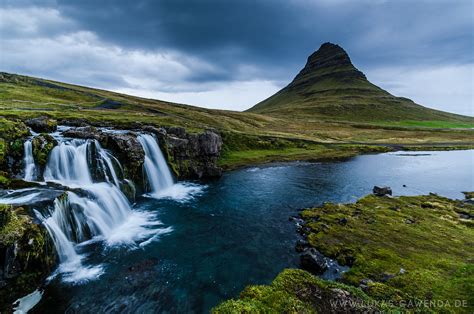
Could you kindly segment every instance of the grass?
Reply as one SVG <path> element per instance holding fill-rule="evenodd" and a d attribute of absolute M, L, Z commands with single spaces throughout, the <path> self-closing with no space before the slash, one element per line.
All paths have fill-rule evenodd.
<path fill-rule="evenodd" d="M 474 122 L 470 123 L 462 122 L 440 121 L 421 121 L 407 120 L 405 121 L 397 121 L 385 122 L 381 122 L 380 125 L 396 126 L 409 127 L 415 127 L 436 128 L 466 128 L 470 129 L 474 128 Z"/>
<path fill-rule="evenodd" d="M 23 127 L 18 121 L 40 116 L 46 116 L 56 119 L 60 124 L 75 121 L 85 121 L 96 126 L 112 126 L 120 128 L 132 128 L 142 125 L 185 127 L 188 132 L 201 132 L 209 127 L 223 134 L 225 147 L 220 164 L 228 169 L 249 163 L 257 163 L 281 160 L 312 159 L 352 156 L 352 150 L 338 144 L 348 144 L 368 146 L 384 144 L 416 144 L 423 145 L 444 143 L 447 147 L 455 146 L 466 147 L 474 144 L 473 138 L 474 130 L 460 129 L 445 129 L 405 125 L 400 120 L 392 121 L 385 120 L 375 114 L 372 105 L 359 107 L 360 113 L 376 119 L 376 123 L 357 121 L 352 109 L 340 104 L 333 99 L 344 97 L 342 90 L 326 95 L 328 99 L 327 106 L 333 106 L 331 113 L 327 114 L 322 111 L 315 114 L 310 96 L 306 107 L 294 106 L 290 100 L 280 115 L 208 109 L 131 96 L 97 89 L 0 72 L 0 137 L 7 141 L 2 145 L 7 148 L 12 137 L 12 132 L 4 130 L 16 125 L 15 136 L 26 135 L 19 128 Z M 363 89 L 365 81 L 348 82 L 373 94 L 381 89 L 373 85 Z M 448 114 L 444 120 L 438 117 L 436 127 L 443 121 L 450 123 L 452 116 Z M 397 111 L 390 107 L 389 113 L 382 110 L 377 111 L 381 116 L 392 114 Z M 113 102 L 115 109 L 107 109 L 101 105 Z M 331 147 L 317 146 L 322 144 L 335 144 Z M 414 108 L 414 114 L 422 115 Z M 237 144 L 243 140 L 247 145 Z"/>
<path fill-rule="evenodd" d="M 358 287 L 364 278 L 372 280 L 367 289 L 367 294 L 375 299 L 395 302 L 425 300 L 448 301 L 453 303 L 457 300 L 465 300 L 467 307 L 453 310 L 471 312 L 474 308 L 474 298 L 471 292 L 474 291 L 474 224 L 472 220 L 462 218 L 461 214 L 474 214 L 474 206 L 462 202 L 433 195 L 391 198 L 369 195 L 352 204 L 326 204 L 320 207 L 306 210 L 301 214 L 310 229 L 308 239 L 311 245 L 327 256 L 334 258 L 344 264 L 352 264 L 352 268 L 342 277 L 345 283 Z M 340 223 L 344 217 L 348 223 Z"/>
<path fill-rule="evenodd" d="M 350 308 L 350 312 L 363 312 L 379 310 L 390 310 L 386 307 L 377 308 L 370 305 L 374 301 L 359 289 L 335 282 L 324 281 L 312 275 L 305 271 L 296 269 L 286 269 L 278 275 L 270 285 L 248 286 L 241 294 L 239 299 L 228 300 L 213 309 L 212 312 L 216 314 L 221 313 L 319 313 L 342 312 L 345 308 L 337 308 L 333 305 L 338 301 L 352 302 L 354 306 Z M 341 294 L 345 296 L 342 299 Z"/>

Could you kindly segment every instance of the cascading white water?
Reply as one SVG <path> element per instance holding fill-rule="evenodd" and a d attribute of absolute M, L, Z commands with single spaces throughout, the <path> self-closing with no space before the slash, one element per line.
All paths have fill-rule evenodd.
<path fill-rule="evenodd" d="M 145 154 L 144 168 L 151 191 L 146 195 L 156 198 L 166 198 L 178 201 L 186 201 L 190 199 L 194 196 L 202 192 L 203 186 L 190 183 L 174 183 L 174 181 L 170 170 L 157 142 L 153 136 L 148 134 L 140 134 L 137 138 L 144 150 Z"/>
<path fill-rule="evenodd" d="M 73 140 L 71 141 L 63 141 L 51 151 L 47 165 L 44 174 L 45 181 L 54 181 L 68 186 L 73 185 L 89 185 L 93 183 L 88 164 L 87 154 L 91 141 L 83 140 Z"/>
<path fill-rule="evenodd" d="M 36 171 L 36 167 L 33 155 L 32 142 L 31 138 L 30 140 L 25 141 L 24 146 L 24 160 L 23 158 L 24 166 L 24 180 L 27 181 L 32 181 L 35 179 Z"/>
<path fill-rule="evenodd" d="M 121 166 L 117 159 L 101 147 L 97 141 L 87 140 L 67 140 L 57 136 L 60 143 L 51 152 L 45 169 L 44 176 L 45 181 L 53 181 L 69 187 L 79 188 L 83 191 L 84 195 L 69 191 L 66 197 L 57 198 L 54 203 L 54 207 L 49 217 L 45 218 L 38 214 L 42 220 L 51 236 L 58 251 L 61 263 L 59 269 L 66 281 L 80 281 L 98 276 L 101 272 L 100 265 L 94 268 L 82 266 L 81 257 L 76 251 L 75 245 L 91 239 L 104 240 L 107 245 L 123 244 L 128 245 L 134 245 L 138 241 L 145 240 L 158 232 L 153 227 L 159 225 L 153 214 L 132 210 L 130 203 L 120 189 L 120 180 L 115 170 L 114 162 L 121 171 Z M 96 162 L 97 170 L 107 182 L 94 182 L 91 173 L 92 158 Z M 96 154 L 91 154 L 93 146 Z"/>
<path fill-rule="evenodd" d="M 137 137 L 145 152 L 145 157 L 144 166 L 152 194 L 154 193 L 158 193 L 170 187 L 174 184 L 172 176 L 165 159 L 155 139 L 152 135 L 146 134 L 142 134 Z"/>

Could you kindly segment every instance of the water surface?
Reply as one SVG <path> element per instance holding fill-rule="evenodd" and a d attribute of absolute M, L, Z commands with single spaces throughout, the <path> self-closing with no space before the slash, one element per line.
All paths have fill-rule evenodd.
<path fill-rule="evenodd" d="M 88 263 L 104 265 L 104 273 L 99 279 L 80 285 L 67 284 L 56 278 L 48 284 L 41 302 L 33 311 L 81 313 L 116 312 L 165 312 L 176 313 L 191 312 L 200 313 L 205 312 L 223 300 L 234 297 L 248 284 L 268 284 L 284 267 L 298 267 L 298 255 L 293 251 L 297 236 L 293 224 L 288 221 L 289 216 L 296 215 L 301 208 L 318 205 L 325 201 L 351 202 L 370 192 L 374 185 L 390 185 L 395 195 L 417 195 L 432 192 L 452 198 L 463 198 L 461 191 L 474 190 L 474 151 L 441 152 L 405 153 L 393 153 L 360 156 L 346 162 L 332 163 L 289 163 L 247 168 L 227 173 L 220 179 L 207 183 L 202 194 L 182 203 L 168 199 L 140 198 L 134 208 L 156 213 L 165 227 L 170 227 L 171 231 L 142 246 L 104 249 L 100 244 L 85 245 L 83 249 L 88 255 Z"/>

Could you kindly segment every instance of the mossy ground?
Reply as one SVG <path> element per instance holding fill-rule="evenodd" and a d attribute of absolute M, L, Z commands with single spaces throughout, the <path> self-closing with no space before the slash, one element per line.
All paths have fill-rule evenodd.
<path fill-rule="evenodd" d="M 357 311 L 362 312 L 366 311 L 385 310 L 391 309 L 383 306 L 379 307 L 373 307 L 374 301 L 359 289 L 339 283 L 322 280 L 305 271 L 297 269 L 286 269 L 278 275 L 270 285 L 266 285 L 248 286 L 241 294 L 239 299 L 229 300 L 212 309 L 212 313 L 323 313 L 336 312 L 335 301 L 352 302 L 351 312 Z"/>
<path fill-rule="evenodd" d="M 434 195 L 392 198 L 369 195 L 352 204 L 326 204 L 320 207 L 303 211 L 302 216 L 310 229 L 308 239 L 311 245 L 327 256 L 337 259 L 341 263 L 353 262 L 353 267 L 342 277 L 345 283 L 357 286 L 365 279 L 370 279 L 367 292 L 373 298 L 396 302 L 422 300 L 450 301 L 452 305 L 457 300 L 465 300 L 467 307 L 450 310 L 471 312 L 474 308 L 474 224 L 472 219 L 462 218 L 474 214 L 474 206 L 461 201 L 453 200 Z M 443 308 L 434 310 L 451 311 Z"/>

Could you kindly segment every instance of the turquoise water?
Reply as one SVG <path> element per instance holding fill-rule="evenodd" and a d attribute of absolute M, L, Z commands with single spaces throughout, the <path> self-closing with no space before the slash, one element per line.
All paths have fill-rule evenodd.
<path fill-rule="evenodd" d="M 474 190 L 474 151 L 451 151 L 453 152 L 394 153 L 360 156 L 345 162 L 333 163 L 289 163 L 247 168 L 227 173 L 220 179 L 206 183 L 201 194 L 185 202 L 140 198 L 134 208 L 155 212 L 165 227 L 172 227 L 171 231 L 142 247 L 103 249 L 100 244 L 84 245 L 83 250 L 88 253 L 88 263 L 104 265 L 105 272 L 100 278 L 81 285 L 64 284 L 58 279 L 53 279 L 46 287 L 43 299 L 32 312 L 100 313 L 105 312 L 165 312 L 176 313 L 191 312 L 200 313 L 205 312 L 223 300 L 234 297 L 248 284 L 268 284 L 284 267 L 298 267 L 298 256 L 294 250 L 297 235 L 293 224 L 288 220 L 289 216 L 296 215 L 301 208 L 318 205 L 325 201 L 351 202 L 370 192 L 374 185 L 390 185 L 396 195 L 415 195 L 433 192 L 453 198 L 463 198 L 461 191 Z"/>

